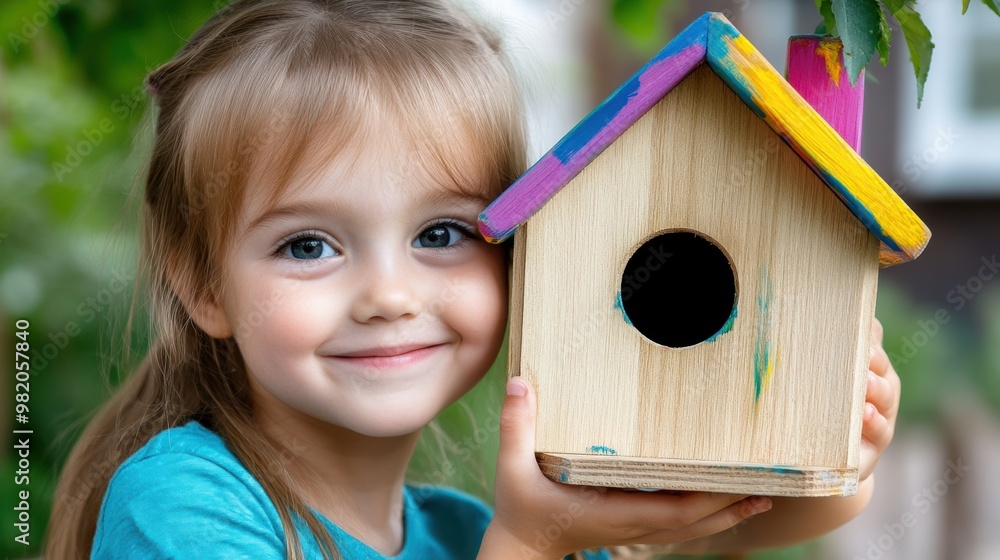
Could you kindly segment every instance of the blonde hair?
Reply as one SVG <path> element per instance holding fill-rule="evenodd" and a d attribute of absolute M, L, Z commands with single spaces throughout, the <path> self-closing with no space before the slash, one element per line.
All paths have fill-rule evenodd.
<path fill-rule="evenodd" d="M 242 207 L 248 176 L 255 167 L 264 167 L 277 178 L 271 201 L 276 200 L 302 158 L 320 148 L 328 158 L 360 139 L 374 114 L 394 116 L 417 150 L 412 155 L 420 165 L 438 165 L 450 175 L 456 189 L 491 200 L 526 169 L 523 111 L 514 75 L 495 34 L 443 0 L 235 0 L 206 22 L 174 58 L 148 75 L 147 86 L 155 101 L 155 134 L 143 192 L 139 273 L 149 293 L 135 292 L 126 330 L 129 337 L 139 308 L 149 305 L 151 346 L 143 361 L 93 418 L 77 442 L 60 476 L 45 544 L 48 559 L 89 558 L 100 506 L 110 478 L 120 464 L 159 432 L 195 418 L 220 435 L 273 500 L 284 526 L 287 558 L 300 559 L 304 553 L 291 513 L 302 517 L 327 559 L 340 556 L 329 534 L 293 488 L 286 465 L 289 450 L 267 438 L 252 420 L 246 370 L 233 338 L 212 339 L 194 323 L 178 294 L 192 294 L 196 301 L 217 296 L 223 272 L 219 267 Z M 461 139 L 461 149 L 482 167 L 474 174 L 454 159 L 455 136 Z"/>

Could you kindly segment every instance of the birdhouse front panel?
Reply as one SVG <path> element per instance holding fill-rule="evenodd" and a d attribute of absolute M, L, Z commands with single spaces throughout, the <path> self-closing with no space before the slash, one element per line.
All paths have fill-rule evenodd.
<path fill-rule="evenodd" d="M 722 15 L 707 13 L 694 22 L 575 127 L 480 215 L 478 226 L 486 239 L 498 243 L 516 234 L 511 291 L 510 375 L 523 375 L 537 390 L 536 456 L 546 476 L 570 484 L 785 495 L 850 495 L 856 492 L 870 330 L 874 309 L 878 268 L 916 259 L 931 236 L 925 225 L 858 155 L 861 95 L 839 65 L 840 47 L 828 39 L 797 39 L 793 50 L 803 63 L 789 74 L 843 129 L 834 129 L 753 47 Z"/>
<path fill-rule="evenodd" d="M 704 64 L 662 99 L 576 177 L 525 226 L 516 243 L 524 249 L 522 327 L 519 334 L 519 374 L 534 382 L 539 395 L 536 450 L 547 453 L 720 462 L 767 468 L 818 467 L 844 485 L 842 474 L 857 466 L 860 424 L 851 420 L 863 402 L 869 330 L 877 279 L 878 243 L 806 164 Z M 684 332 L 711 306 L 730 306 L 725 315 L 701 340 L 685 340 L 673 345 L 654 342 L 631 321 L 630 302 L 671 287 L 671 277 L 699 275 L 699 252 L 711 253 L 713 245 L 731 270 L 707 272 L 735 277 L 733 293 L 713 292 L 711 277 L 660 298 L 678 311 L 655 318 Z M 665 233 L 683 233 L 709 242 L 691 247 L 649 241 Z M 627 262 L 637 257 L 641 265 L 624 278 Z"/>

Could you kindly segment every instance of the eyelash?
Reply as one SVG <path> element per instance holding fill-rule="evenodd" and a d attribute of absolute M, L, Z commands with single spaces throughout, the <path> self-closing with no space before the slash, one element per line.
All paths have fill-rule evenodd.
<path fill-rule="evenodd" d="M 477 233 L 469 226 L 463 222 L 452 219 L 445 219 L 431 223 L 421 230 L 421 232 L 439 226 L 451 226 L 463 233 L 463 238 L 450 246 L 437 248 L 439 250 L 451 250 L 456 248 L 475 238 Z M 317 230 L 304 230 L 291 235 L 279 241 L 278 245 L 271 255 L 276 258 L 283 258 L 286 249 L 293 243 L 301 239 L 320 239 L 332 245 L 328 236 Z M 340 252 L 335 247 L 335 251 Z"/>
<path fill-rule="evenodd" d="M 463 222 L 452 219 L 443 219 L 429 224 L 421 230 L 421 233 L 429 229 L 440 226 L 449 226 L 458 230 L 463 234 L 462 238 L 452 245 L 435 248 L 438 250 L 453 250 L 458 248 L 468 242 L 475 239 L 477 232 Z"/>
<path fill-rule="evenodd" d="M 288 258 L 284 253 L 289 246 L 296 241 L 303 239 L 319 239 L 333 246 L 328 236 L 317 230 L 305 230 L 293 234 L 279 241 L 278 245 L 271 255 L 276 258 Z M 291 260 L 307 262 L 300 259 L 288 259 Z M 335 250 L 339 255 L 340 251 L 334 247 Z"/>

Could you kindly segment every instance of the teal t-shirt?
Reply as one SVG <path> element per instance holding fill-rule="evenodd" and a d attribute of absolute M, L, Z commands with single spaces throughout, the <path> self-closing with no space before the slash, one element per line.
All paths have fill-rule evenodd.
<path fill-rule="evenodd" d="M 285 558 L 284 532 L 278 512 L 258 481 L 229 450 L 220 436 L 194 420 L 159 433 L 119 466 L 111 478 L 101 506 L 90 559 L 124 559 L 275 560 Z M 404 485 L 404 545 L 398 556 L 383 556 L 318 513 L 317 517 L 330 533 L 345 560 L 426 560 L 475 559 L 493 511 L 481 500 L 456 490 L 441 487 Z M 307 560 L 322 559 L 318 545 L 299 516 L 293 516 Z M 599 560 L 608 557 L 603 553 L 587 557 Z"/>

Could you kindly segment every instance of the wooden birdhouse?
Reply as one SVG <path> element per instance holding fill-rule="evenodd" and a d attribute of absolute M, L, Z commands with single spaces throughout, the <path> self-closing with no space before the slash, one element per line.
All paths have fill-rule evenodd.
<path fill-rule="evenodd" d="M 478 227 L 493 242 L 515 237 L 511 294 L 510 374 L 526 377 L 537 392 L 536 455 L 549 478 L 571 484 L 803 496 L 856 494 L 871 326 L 879 268 L 915 259 L 929 240 L 929 229 L 858 155 L 863 80 L 852 86 L 843 68 L 840 41 L 815 37 L 792 37 L 787 82 L 721 14 L 705 13 L 598 106 L 481 214 Z"/>

